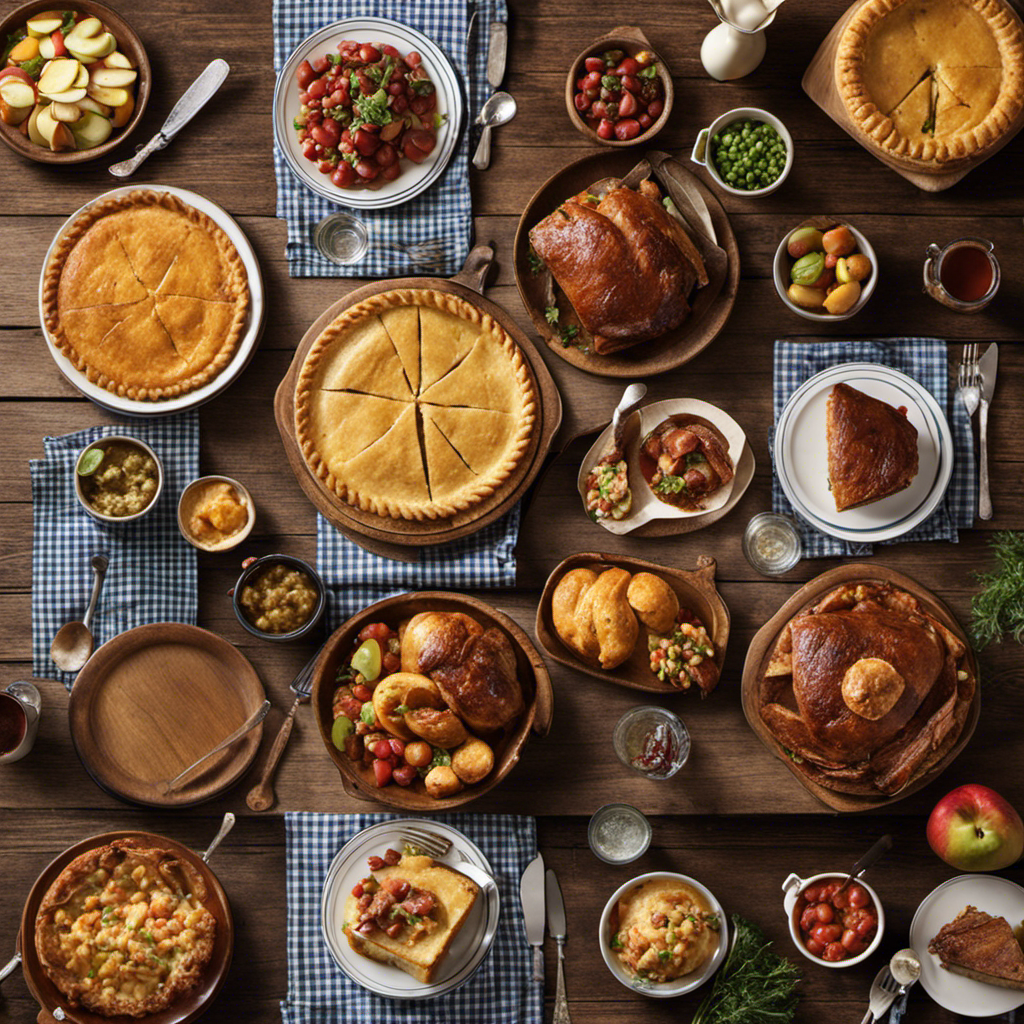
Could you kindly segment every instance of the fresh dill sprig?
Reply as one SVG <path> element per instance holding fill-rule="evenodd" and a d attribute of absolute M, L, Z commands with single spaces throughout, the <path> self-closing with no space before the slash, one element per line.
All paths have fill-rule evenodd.
<path fill-rule="evenodd" d="M 996 571 L 975 574 L 981 588 L 971 601 L 972 617 L 971 631 L 977 647 L 982 648 L 993 642 L 1001 640 L 1005 634 L 1010 634 L 1019 643 L 1024 643 L 1024 531 L 1002 531 L 994 534 L 989 543 L 998 564 Z"/>

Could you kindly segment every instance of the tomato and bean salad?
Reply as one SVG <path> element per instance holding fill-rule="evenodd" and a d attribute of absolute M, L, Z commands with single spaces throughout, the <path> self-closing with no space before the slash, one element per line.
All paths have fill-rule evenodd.
<path fill-rule="evenodd" d="M 656 122 L 664 110 L 664 90 L 659 76 L 655 55 L 649 51 L 641 51 L 630 57 L 622 50 L 613 49 L 587 57 L 584 62 L 581 77 L 577 79 L 574 105 L 586 124 L 593 129 L 601 139 L 627 141 L 638 137 Z"/>
<path fill-rule="evenodd" d="M 296 72 L 301 107 L 293 123 L 303 155 L 339 188 L 378 187 L 399 177 L 407 163 L 420 164 L 434 151 L 442 118 L 437 109 L 437 92 L 416 51 L 403 55 L 392 45 L 342 40 L 334 52 L 301 61 Z"/>
<path fill-rule="evenodd" d="M 877 934 L 878 915 L 870 894 L 863 886 L 852 884 L 843 890 L 843 878 L 810 884 L 799 894 L 794 910 L 794 919 L 797 923 L 803 943 L 808 952 L 826 961 L 836 962 L 860 955 L 867 949 Z"/>

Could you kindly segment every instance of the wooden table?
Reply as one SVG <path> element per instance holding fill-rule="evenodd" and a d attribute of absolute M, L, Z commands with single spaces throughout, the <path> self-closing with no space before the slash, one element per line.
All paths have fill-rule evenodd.
<path fill-rule="evenodd" d="M 793 950 L 782 915 L 780 884 L 787 873 L 841 869 L 886 830 L 896 837 L 896 848 L 870 875 L 888 910 L 885 953 L 905 945 L 911 915 L 924 894 L 954 873 L 931 853 L 924 839 L 924 817 L 946 789 L 969 780 L 991 784 L 1024 808 L 1023 744 L 1017 719 L 1024 688 L 1020 648 L 1009 642 L 983 654 L 981 723 L 967 751 L 941 780 L 885 815 L 830 817 L 754 739 L 741 717 L 738 683 L 745 650 L 754 632 L 798 586 L 836 563 L 806 561 L 782 580 L 764 580 L 745 562 L 739 542 L 747 519 L 770 505 L 771 358 L 776 337 L 922 335 L 1001 342 L 1000 387 L 991 423 L 994 519 L 950 544 L 881 547 L 879 560 L 934 588 L 966 623 L 976 570 L 988 567 L 988 530 L 1024 527 L 1020 309 L 1024 308 L 1019 185 L 1024 176 L 1024 140 L 1019 139 L 949 192 L 923 194 L 868 156 L 802 94 L 799 76 L 846 3 L 786 4 L 768 34 L 768 58 L 740 83 L 713 83 L 699 64 L 699 43 L 716 18 L 701 0 L 652 0 L 635 15 L 676 75 L 676 111 L 658 146 L 687 155 L 697 131 L 724 110 L 741 105 L 766 106 L 786 122 L 798 145 L 792 177 L 776 195 L 755 201 L 724 198 L 742 253 L 742 282 L 734 314 L 720 337 L 688 366 L 649 382 L 653 398 L 694 394 L 724 406 L 745 428 L 759 462 L 753 485 L 732 515 L 705 531 L 669 540 L 617 540 L 582 519 L 573 486 L 582 444 L 570 445 L 536 489 L 520 535 L 518 589 L 488 597 L 531 631 L 537 595 L 550 569 L 567 554 L 586 548 L 621 551 L 691 569 L 701 553 L 716 557 L 722 592 L 732 611 L 732 636 L 723 681 L 711 700 L 672 699 L 695 738 L 690 764 L 670 783 L 647 782 L 620 766 L 610 751 L 611 726 L 638 696 L 552 664 L 557 712 L 551 736 L 530 742 L 521 763 L 503 785 L 473 806 L 476 810 L 538 814 L 542 852 L 562 880 L 568 911 L 568 992 L 576 1021 L 686 1021 L 698 997 L 663 1003 L 630 994 L 607 973 L 595 946 L 598 915 L 612 889 L 637 872 L 667 866 L 697 875 L 733 910 L 755 920 L 804 970 L 802 1021 L 858 1020 L 881 955 L 846 972 L 816 968 Z M 290 280 L 284 260 L 285 225 L 275 218 L 269 106 L 274 82 L 269 0 L 217 0 L 215 13 L 181 0 L 152 0 L 130 15 L 145 41 L 159 84 L 137 139 L 149 138 L 194 75 L 216 54 L 229 60 L 233 72 L 217 98 L 168 150 L 149 159 L 138 181 L 194 188 L 236 216 L 258 252 L 267 286 L 268 321 L 260 350 L 238 383 L 202 411 L 202 471 L 241 477 L 254 494 L 261 516 L 244 555 L 280 550 L 314 558 L 314 514 L 287 469 L 271 412 L 272 395 L 306 326 L 350 285 L 334 280 Z M 304 708 L 278 776 L 279 804 L 263 816 L 248 813 L 243 797 L 256 772 L 225 797 L 196 810 L 167 815 L 128 807 L 101 792 L 80 767 L 67 732 L 65 690 L 43 679 L 44 714 L 36 748 L 27 760 L 0 768 L 0 953 L 12 949 L 22 902 L 38 872 L 57 853 L 82 836 L 119 827 L 151 829 L 204 848 L 226 808 L 241 820 L 216 858 L 239 923 L 235 963 L 226 988 L 206 1021 L 274 1021 L 286 989 L 283 810 L 347 811 L 366 807 L 347 800 Z M 3 367 L 0 526 L 0 654 L 3 684 L 30 675 L 31 497 L 27 461 L 42 452 L 41 438 L 112 420 L 63 380 L 44 348 L 37 312 L 37 276 L 48 241 L 70 211 L 113 185 L 103 163 L 62 170 L 25 162 L 0 150 L 2 268 L 0 362 Z M 493 167 L 473 179 L 477 239 L 496 244 L 500 268 L 489 294 L 534 335 L 515 288 L 509 258 L 519 212 L 547 175 L 593 149 L 568 124 L 561 96 L 567 62 L 584 42 L 631 16 L 578 0 L 513 2 L 511 62 L 505 85 L 520 101 L 519 118 L 497 132 Z M 872 238 L 882 276 L 872 302 L 852 321 L 819 329 L 785 311 L 770 281 L 771 258 L 780 236 L 810 213 L 841 213 Z M 953 314 L 920 293 L 924 246 L 965 235 L 988 236 L 1003 256 L 1003 289 L 988 311 L 972 318 Z M 287 686 L 309 650 L 255 642 L 235 621 L 226 592 L 236 578 L 238 555 L 200 557 L 200 623 L 234 641 L 255 664 L 275 705 L 266 725 L 273 736 L 290 701 Z M 630 868 L 606 868 L 586 848 L 586 821 L 596 807 L 613 800 L 629 801 L 654 817 L 653 850 Z M 583 375 L 556 358 L 546 357 L 565 398 L 564 442 L 608 416 L 623 385 Z M 36 1011 L 21 978 L 13 977 L 0 995 L 0 1019 L 29 1021 Z M 910 1019 L 921 1023 L 953 1020 L 917 990 Z M 548 993 L 554 990 L 553 956 L 549 948 Z"/>

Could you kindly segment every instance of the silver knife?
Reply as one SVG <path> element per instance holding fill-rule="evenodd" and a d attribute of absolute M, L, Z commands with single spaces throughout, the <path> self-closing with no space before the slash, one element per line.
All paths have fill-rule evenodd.
<path fill-rule="evenodd" d="M 529 864 L 523 874 L 520 885 L 520 891 L 527 941 L 533 948 L 533 981 L 544 981 L 543 945 L 545 930 L 545 905 L 544 864 L 542 856 L 539 855 Z"/>
<path fill-rule="evenodd" d="M 564 947 L 566 939 L 566 919 L 563 898 L 557 878 L 553 870 L 547 869 L 545 889 L 546 894 L 548 927 L 550 934 L 557 941 L 558 955 L 556 997 L 552 1024 L 571 1024 L 566 995 L 564 975 Z"/>
<path fill-rule="evenodd" d="M 189 87 L 175 105 L 159 132 L 132 157 L 109 167 L 109 173 L 121 178 L 127 178 L 154 152 L 165 147 L 205 105 L 219 89 L 230 71 L 230 66 L 225 60 L 218 58 L 212 61 Z"/>
<path fill-rule="evenodd" d="M 987 441 L 988 415 L 996 381 L 998 361 L 998 346 L 992 342 L 978 362 L 981 377 L 980 430 L 980 464 L 979 503 L 978 515 L 982 519 L 987 520 L 992 518 L 993 512 L 990 495 Z"/>
<path fill-rule="evenodd" d="M 489 84 L 496 91 L 501 83 L 505 73 L 507 54 L 508 30 L 507 23 L 499 21 L 491 21 L 489 29 L 489 38 L 486 71 L 486 77 Z M 491 126 L 484 123 L 479 143 L 472 160 L 475 167 L 481 170 L 488 168 L 490 160 Z"/>

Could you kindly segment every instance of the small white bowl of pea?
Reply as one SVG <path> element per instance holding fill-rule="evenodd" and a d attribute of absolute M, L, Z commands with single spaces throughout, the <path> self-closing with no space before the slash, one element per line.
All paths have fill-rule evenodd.
<path fill-rule="evenodd" d="M 707 169 L 715 184 L 731 195 L 743 197 L 759 197 L 771 194 L 781 186 L 789 174 L 793 164 L 794 150 L 792 137 L 782 122 L 768 111 L 758 108 L 741 107 L 726 112 L 699 133 L 691 155 L 691 160 Z"/>

